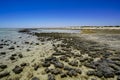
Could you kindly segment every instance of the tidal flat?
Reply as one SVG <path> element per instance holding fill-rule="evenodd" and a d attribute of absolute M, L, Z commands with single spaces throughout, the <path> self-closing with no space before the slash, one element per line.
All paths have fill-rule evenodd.
<path fill-rule="evenodd" d="M 120 37 L 118 29 L 115 33 L 115 34 L 110 31 L 106 30 L 102 31 L 98 30 L 91 31 L 93 30 L 88 31 L 80 30 L 80 33 L 77 29 L 77 32 L 68 33 L 64 32 L 38 32 L 37 29 L 18 29 L 13 32 L 15 33 L 5 33 L 8 35 L 6 36 L 5 37 L 3 33 L 1 37 L 0 38 L 0 80 L 120 80 Z"/>

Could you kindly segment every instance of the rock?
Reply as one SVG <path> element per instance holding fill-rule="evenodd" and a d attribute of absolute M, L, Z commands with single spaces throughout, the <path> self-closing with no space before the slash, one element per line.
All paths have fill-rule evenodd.
<path fill-rule="evenodd" d="M 68 58 L 66 56 L 62 56 L 58 58 L 60 58 L 60 60 L 64 61 Z"/>
<path fill-rule="evenodd" d="M 39 45 L 39 43 L 36 43 L 36 45 Z"/>
<path fill-rule="evenodd" d="M 28 29 L 21 29 L 23 30 L 19 30 L 18 32 L 23 33 L 29 33 L 31 31 Z"/>
<path fill-rule="evenodd" d="M 55 80 L 55 76 L 52 74 L 48 74 L 48 80 Z"/>
<path fill-rule="evenodd" d="M 93 71 L 88 71 L 87 74 L 89 76 L 91 76 L 95 74 L 95 72 Z"/>
<path fill-rule="evenodd" d="M 77 76 L 77 72 L 75 70 L 71 70 L 67 72 L 67 75 L 71 76 L 69 77 L 76 76 Z"/>
<path fill-rule="evenodd" d="M 0 52 L 1 55 L 5 55 L 7 53 L 5 52 Z"/>
<path fill-rule="evenodd" d="M 120 75 L 118 75 L 117 80 L 120 80 Z"/>
<path fill-rule="evenodd" d="M 63 73 L 61 74 L 61 78 L 67 77 L 67 74 Z"/>
<path fill-rule="evenodd" d="M 34 70 L 38 70 L 39 66 L 40 65 L 35 64 L 37 65 L 34 65 Z"/>
<path fill-rule="evenodd" d="M 26 41 L 25 44 L 29 44 L 30 43 Z"/>
<path fill-rule="evenodd" d="M 116 75 L 120 75 L 120 70 L 118 71 L 115 72 Z"/>
<path fill-rule="evenodd" d="M 78 64 L 78 61 L 74 61 L 76 60 L 69 62 L 69 65 L 74 66 L 76 66 L 77 68 Z"/>
<path fill-rule="evenodd" d="M 35 77 L 34 77 L 30 80 L 41 80 L 39 78 Z"/>
<path fill-rule="evenodd" d="M 12 56 L 11 55 L 10 60 L 15 60 L 15 58 L 16 57 Z"/>
<path fill-rule="evenodd" d="M 49 62 L 53 64 L 56 62 L 58 62 L 58 59 L 55 57 L 51 56 L 47 58 L 45 58 L 46 63 L 47 62 Z"/>
<path fill-rule="evenodd" d="M 45 67 L 49 67 L 50 66 L 50 62 L 46 62 L 46 60 L 43 64 L 42 62 L 42 66 Z"/>
<path fill-rule="evenodd" d="M 96 71 L 95 73 L 95 77 L 96 76 L 100 78 L 103 77 L 103 73 L 99 71 Z"/>
<path fill-rule="evenodd" d="M 83 58 L 82 56 L 79 60 L 81 61 L 79 62 L 84 62 L 88 59 L 87 58 Z"/>
<path fill-rule="evenodd" d="M 60 52 L 56 52 L 51 55 L 57 56 L 61 55 L 65 55 L 65 54 Z"/>
<path fill-rule="evenodd" d="M 114 64 L 108 63 L 110 67 L 114 69 L 115 71 L 119 71 L 120 69 L 120 67 Z"/>
<path fill-rule="evenodd" d="M 10 56 L 17 56 L 17 54 L 13 54 Z"/>
<path fill-rule="evenodd" d="M 68 70 L 68 71 L 73 69 L 68 66 L 64 66 L 64 70 Z"/>
<path fill-rule="evenodd" d="M 7 76 L 11 74 L 8 72 L 3 72 L 1 73 L 0 74 L 0 78 L 6 77 Z"/>
<path fill-rule="evenodd" d="M 89 68 L 96 69 L 96 66 L 92 63 L 86 63 L 83 65 Z"/>
<path fill-rule="evenodd" d="M 11 50 L 16 49 L 14 48 L 16 47 L 12 46 L 7 49 Z"/>
<path fill-rule="evenodd" d="M 27 63 L 23 63 L 22 62 L 21 67 L 27 66 Z"/>
<path fill-rule="evenodd" d="M 112 56 L 112 53 L 106 52 L 103 54 L 103 57 L 108 58 L 111 54 Z"/>
<path fill-rule="evenodd" d="M 4 46 L 0 45 L 0 49 L 4 48 L 2 47 Z"/>
<path fill-rule="evenodd" d="M 16 44 L 16 42 L 12 43 L 15 44 Z"/>
<path fill-rule="evenodd" d="M 18 74 L 22 72 L 24 70 L 20 67 L 18 66 L 14 66 L 16 67 L 12 70 L 15 74 Z"/>
<path fill-rule="evenodd" d="M 46 73 L 50 73 L 48 72 L 52 71 L 48 68 L 46 68 L 45 71 Z"/>
<path fill-rule="evenodd" d="M 32 51 L 30 49 L 26 49 L 26 51 Z"/>
<path fill-rule="evenodd" d="M 104 72 L 103 73 L 104 77 L 107 78 L 113 78 L 114 77 L 114 73 L 112 71 L 108 70 Z"/>
<path fill-rule="evenodd" d="M 92 78 L 90 79 L 92 80 L 96 80 L 98 79 Z"/>
<path fill-rule="evenodd" d="M 59 69 L 51 69 L 51 73 L 57 75 L 61 73 L 61 70 Z"/>
<path fill-rule="evenodd" d="M 17 55 L 20 57 L 18 58 L 23 58 L 23 55 L 21 54 Z"/>
<path fill-rule="evenodd" d="M 83 72 L 79 69 L 75 69 L 77 73 L 81 74 Z"/>
<path fill-rule="evenodd" d="M 55 62 L 54 65 L 56 68 L 63 68 L 64 66 L 64 64 L 60 62 Z"/>
<path fill-rule="evenodd" d="M 0 68 L 3 69 L 7 68 L 7 65 L 0 65 Z"/>

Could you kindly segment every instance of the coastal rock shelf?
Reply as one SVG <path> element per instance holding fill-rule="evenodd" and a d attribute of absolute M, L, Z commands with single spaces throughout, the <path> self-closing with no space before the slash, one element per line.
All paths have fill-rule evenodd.
<path fill-rule="evenodd" d="M 65 33 L 44 33 L 30 32 L 30 30 L 22 30 L 18 32 L 24 36 L 21 36 L 17 37 L 18 41 L 15 41 L 3 39 L 0 40 L 0 79 L 3 80 L 79 80 L 120 80 L 120 53 L 118 50 L 112 49 L 107 45 L 96 42 L 95 41 L 87 40 L 85 38 L 76 36 L 76 32 L 75 34 Z"/>

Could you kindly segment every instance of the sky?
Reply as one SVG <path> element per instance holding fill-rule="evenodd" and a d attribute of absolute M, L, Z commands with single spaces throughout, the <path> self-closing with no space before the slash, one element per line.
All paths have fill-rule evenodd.
<path fill-rule="evenodd" d="M 0 0 L 0 28 L 8 28 L 31 27 L 57 27 L 74 26 L 96 26 L 113 25 L 120 25 L 120 0 Z"/>

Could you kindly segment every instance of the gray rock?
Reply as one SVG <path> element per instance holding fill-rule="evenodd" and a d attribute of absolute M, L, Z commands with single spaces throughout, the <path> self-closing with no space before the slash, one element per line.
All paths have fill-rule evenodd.
<path fill-rule="evenodd" d="M 10 60 L 15 60 L 15 58 L 16 57 L 12 56 L 11 55 Z"/>
<path fill-rule="evenodd" d="M 69 62 L 69 65 L 74 66 L 76 66 L 77 68 L 78 64 L 78 61 L 74 61 L 76 60 Z"/>
<path fill-rule="evenodd" d="M 120 75 L 118 75 L 117 80 L 120 80 Z"/>
<path fill-rule="evenodd" d="M 115 72 L 116 75 L 120 75 L 120 70 L 118 71 Z"/>
<path fill-rule="evenodd" d="M 72 68 L 68 66 L 64 66 L 64 70 L 69 70 L 67 71 L 72 70 Z"/>
<path fill-rule="evenodd" d="M 21 67 L 27 66 L 27 63 L 23 63 L 19 65 L 21 65 Z"/>
<path fill-rule="evenodd" d="M 56 68 L 63 68 L 64 66 L 64 64 L 60 62 L 55 62 L 54 65 Z"/>
<path fill-rule="evenodd" d="M 46 62 L 46 61 L 42 63 L 42 66 L 45 67 L 49 67 L 50 66 L 50 62 Z"/>
<path fill-rule="evenodd" d="M 17 55 L 20 57 L 18 58 L 23 58 L 23 55 L 21 54 Z"/>
<path fill-rule="evenodd" d="M 35 77 L 34 77 L 30 80 L 41 80 L 39 78 Z"/>
<path fill-rule="evenodd" d="M 55 80 L 55 76 L 52 74 L 48 74 L 48 80 Z"/>
<path fill-rule="evenodd" d="M 59 76 L 61 76 L 61 78 L 67 77 L 67 74 L 63 73 Z"/>
<path fill-rule="evenodd" d="M 61 70 L 59 69 L 51 69 L 51 73 L 57 75 L 61 73 Z"/>
<path fill-rule="evenodd" d="M 3 72 L 1 73 L 0 74 L 0 78 L 2 78 L 10 75 L 10 73 L 8 72 Z"/>
<path fill-rule="evenodd" d="M 93 71 L 88 71 L 87 74 L 89 76 L 91 76 L 95 74 L 95 72 Z"/>
<path fill-rule="evenodd" d="M 7 49 L 11 50 L 16 49 L 14 48 L 16 47 L 12 46 Z"/>
<path fill-rule="evenodd" d="M 20 67 L 18 66 L 14 66 L 16 67 L 12 70 L 15 74 L 18 74 L 22 72 L 24 70 Z"/>
<path fill-rule="evenodd" d="M 77 73 L 81 74 L 83 72 L 79 69 L 75 69 Z"/>
<path fill-rule="evenodd" d="M 67 72 L 67 75 L 71 76 L 69 77 L 76 76 L 77 76 L 77 72 L 75 70 L 71 70 Z"/>
<path fill-rule="evenodd" d="M 95 73 L 95 77 L 96 76 L 100 78 L 103 77 L 103 73 L 100 71 L 96 71 Z"/>
<path fill-rule="evenodd" d="M 1 55 L 5 55 L 7 53 L 5 52 L 0 52 Z"/>
<path fill-rule="evenodd" d="M 48 72 L 52 71 L 48 68 L 46 68 L 45 71 L 46 73 L 50 73 Z"/>
<path fill-rule="evenodd" d="M 5 64 L 1 65 L 0 64 L 0 68 L 3 69 L 7 68 L 7 65 L 3 65 Z"/>

